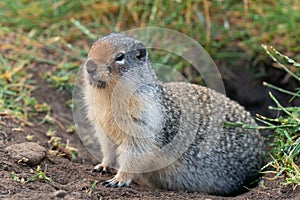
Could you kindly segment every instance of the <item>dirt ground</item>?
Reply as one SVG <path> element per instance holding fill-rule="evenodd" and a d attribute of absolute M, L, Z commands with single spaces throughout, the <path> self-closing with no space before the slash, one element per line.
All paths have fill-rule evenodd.
<path fill-rule="evenodd" d="M 91 170 L 97 162 L 87 151 L 81 142 L 77 134 L 67 134 L 63 128 L 72 123 L 72 111 L 66 106 L 66 102 L 72 98 L 68 92 L 62 92 L 55 89 L 43 80 L 37 70 L 33 70 L 33 78 L 36 82 L 37 88 L 32 95 L 40 102 L 47 102 L 51 107 L 51 115 L 60 122 L 56 133 L 65 143 L 68 141 L 70 145 L 78 149 L 79 154 L 76 162 L 72 162 L 68 159 L 63 157 L 55 156 L 49 153 L 50 147 L 46 133 L 53 125 L 46 123 L 31 127 L 26 125 L 20 129 L 20 122 L 13 118 L 4 114 L 0 114 L 0 124 L 3 128 L 0 132 L 0 199 L 57 199 L 61 198 L 70 199 L 176 199 L 300 199 L 300 186 L 294 190 L 289 186 L 283 186 L 278 183 L 282 180 L 271 181 L 263 177 L 259 185 L 235 197 L 225 197 L 215 196 L 198 193 L 194 193 L 167 191 L 146 188 L 134 183 L 128 188 L 105 188 L 101 183 L 113 175 L 104 175 L 92 173 Z M 253 79 L 245 78 L 247 74 L 241 73 L 233 83 L 225 80 L 225 84 L 231 97 L 243 104 L 255 114 L 259 109 L 261 114 L 268 114 L 265 108 L 270 102 L 267 98 L 267 90 L 261 87 L 261 83 L 257 81 L 254 86 Z M 34 136 L 32 142 L 36 143 L 45 148 L 45 153 L 40 148 L 36 149 L 35 145 L 29 144 L 30 151 L 41 154 L 39 165 L 45 173 L 45 175 L 53 181 L 52 183 L 42 180 L 36 180 L 24 184 L 20 181 L 14 180 L 12 173 L 13 171 L 15 176 L 26 181 L 36 174 L 37 168 L 36 162 L 30 165 L 21 161 L 23 156 L 28 153 L 26 149 L 18 156 L 12 155 L 12 151 L 18 148 L 13 145 L 28 142 L 28 135 Z M 96 180 L 98 183 L 92 192 L 90 189 Z M 11 152 L 6 148 L 10 146 Z M 269 77 L 275 77 L 272 73 Z M 282 97 L 283 101 L 288 98 Z M 36 116 L 37 119 L 43 116 Z"/>

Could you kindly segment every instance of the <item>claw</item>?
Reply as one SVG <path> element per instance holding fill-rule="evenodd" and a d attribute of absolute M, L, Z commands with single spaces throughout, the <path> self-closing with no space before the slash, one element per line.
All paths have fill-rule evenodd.
<path fill-rule="evenodd" d="M 116 188 L 119 186 L 116 184 L 110 183 L 109 181 L 105 181 L 103 184 L 105 187 L 110 188 Z"/>
<path fill-rule="evenodd" d="M 103 175 L 109 173 L 110 173 L 109 167 L 107 166 L 102 165 L 104 164 L 99 164 L 95 166 L 92 170 L 92 172 L 99 172 Z"/>
<path fill-rule="evenodd" d="M 130 183 L 130 181 L 126 182 L 122 182 L 117 180 L 116 178 L 112 178 L 112 179 L 106 181 L 101 184 L 105 186 L 105 187 L 114 188 L 128 187 Z"/>
<path fill-rule="evenodd" d="M 109 184 L 109 183 L 108 179 L 107 181 L 105 181 L 101 184 L 105 186 Z"/>

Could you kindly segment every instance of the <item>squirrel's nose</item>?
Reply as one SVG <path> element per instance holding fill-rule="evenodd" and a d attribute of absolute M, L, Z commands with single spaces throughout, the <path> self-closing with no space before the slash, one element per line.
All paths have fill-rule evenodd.
<path fill-rule="evenodd" d="M 98 66 L 97 65 L 93 60 L 88 60 L 85 65 L 86 67 L 87 72 L 90 74 L 94 74 L 96 71 Z"/>

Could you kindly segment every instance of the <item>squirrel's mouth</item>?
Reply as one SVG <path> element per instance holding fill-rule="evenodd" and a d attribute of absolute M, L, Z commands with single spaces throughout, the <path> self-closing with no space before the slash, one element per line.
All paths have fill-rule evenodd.
<path fill-rule="evenodd" d="M 85 64 L 85 68 L 87 76 L 86 78 L 88 79 L 90 85 L 95 86 L 93 87 L 104 88 L 107 86 L 107 75 L 106 71 L 100 72 L 101 67 L 98 66 L 94 61 L 90 59 Z"/>
<path fill-rule="evenodd" d="M 99 81 L 95 82 L 90 81 L 90 85 L 103 89 L 104 88 L 106 88 L 107 84 L 107 83 L 103 81 Z"/>
<path fill-rule="evenodd" d="M 96 87 L 101 88 L 101 89 L 106 87 L 107 85 L 107 81 L 104 80 L 97 76 L 96 77 L 92 75 L 88 74 L 88 78 L 89 82 L 90 85 Z"/>

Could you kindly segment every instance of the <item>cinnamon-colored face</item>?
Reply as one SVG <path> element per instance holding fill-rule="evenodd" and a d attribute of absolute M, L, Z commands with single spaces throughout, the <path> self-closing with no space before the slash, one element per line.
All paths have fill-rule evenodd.
<path fill-rule="evenodd" d="M 139 57 L 137 56 L 141 56 L 140 49 L 141 48 L 146 52 L 144 45 L 140 42 L 131 38 L 126 37 L 118 34 L 112 34 L 97 41 L 92 47 L 88 55 L 88 58 L 85 64 L 85 69 L 87 77 L 91 85 L 99 87 L 104 88 L 112 82 L 116 81 L 122 74 L 128 71 L 132 64 L 138 62 Z"/>
<path fill-rule="evenodd" d="M 125 57 L 124 50 L 120 49 L 113 41 L 112 39 L 108 38 L 106 39 L 102 39 L 96 42 L 92 47 L 88 55 L 88 58 L 85 64 L 85 66 L 90 83 L 95 86 L 102 88 L 106 87 L 109 82 L 113 79 L 116 79 L 118 74 L 117 74 L 115 69 L 117 65 L 120 67 L 125 64 Z"/>

